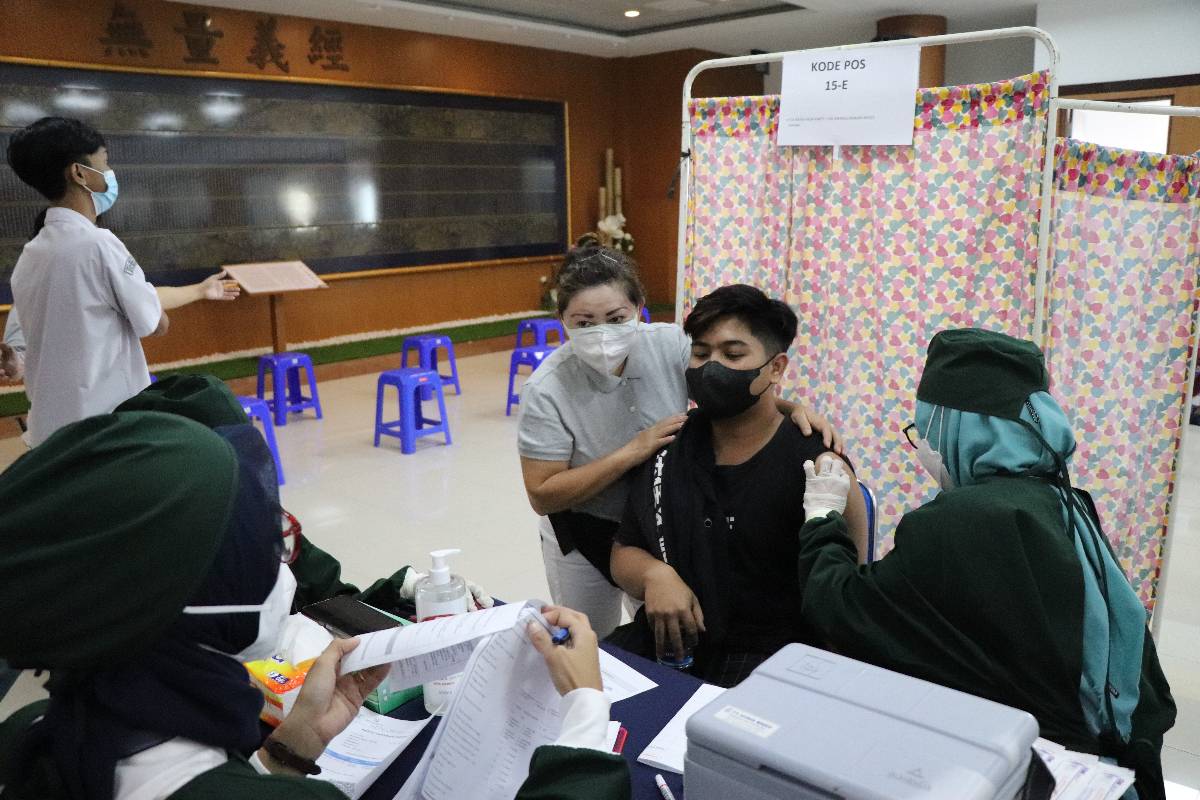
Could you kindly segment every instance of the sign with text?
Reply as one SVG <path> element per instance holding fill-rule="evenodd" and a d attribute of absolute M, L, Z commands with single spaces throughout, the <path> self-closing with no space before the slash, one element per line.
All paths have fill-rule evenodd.
<path fill-rule="evenodd" d="M 915 95 L 917 90 L 920 46 L 793 54 L 784 57 L 777 145 L 912 145 Z"/>

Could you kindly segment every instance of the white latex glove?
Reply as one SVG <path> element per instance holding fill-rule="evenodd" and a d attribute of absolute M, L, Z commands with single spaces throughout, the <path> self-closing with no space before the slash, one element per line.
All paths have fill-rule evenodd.
<path fill-rule="evenodd" d="M 400 589 L 400 598 L 411 601 L 415 600 L 415 589 L 418 582 L 428 575 L 411 568 L 406 573 Z M 494 606 L 494 599 L 477 583 L 467 580 L 467 587 L 472 596 L 476 609 L 486 609 Z"/>
<path fill-rule="evenodd" d="M 803 502 L 806 521 L 827 516 L 832 511 L 844 514 L 847 504 L 847 500 L 851 485 L 851 478 L 846 472 L 840 459 L 834 458 L 827 458 L 822 461 L 819 474 L 812 460 L 804 462 L 806 485 Z"/>

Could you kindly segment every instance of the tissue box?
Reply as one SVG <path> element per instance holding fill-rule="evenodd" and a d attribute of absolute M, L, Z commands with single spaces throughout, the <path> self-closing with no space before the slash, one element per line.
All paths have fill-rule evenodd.
<path fill-rule="evenodd" d="M 410 700 L 423 697 L 422 686 L 401 689 L 394 687 L 398 684 L 393 679 L 393 672 L 389 671 L 388 677 L 366 698 L 364 705 L 371 710 L 381 714 L 389 713 Z M 403 626 L 414 624 L 410 621 L 385 612 L 380 612 L 398 621 Z"/>
<path fill-rule="evenodd" d="M 246 663 L 245 666 L 252 682 L 264 694 L 264 703 L 260 718 L 272 726 L 278 726 L 291 710 L 303 684 L 308 670 L 316 659 L 305 660 L 301 665 L 292 665 L 279 655 L 269 659 Z"/>

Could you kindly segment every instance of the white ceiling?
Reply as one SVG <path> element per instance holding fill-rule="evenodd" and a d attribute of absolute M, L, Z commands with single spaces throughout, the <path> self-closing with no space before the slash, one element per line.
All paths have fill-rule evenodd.
<path fill-rule="evenodd" d="M 656 0 L 571 0 L 516 2 L 491 1 L 491 6 L 507 10 L 525 6 L 531 16 L 553 14 L 558 22 L 540 22 L 513 16 L 491 14 L 464 8 L 488 6 L 490 0 L 445 0 L 456 6 L 401 0 L 208 0 L 206 5 L 459 36 L 605 57 L 634 56 L 695 47 L 726 54 L 745 53 L 752 49 L 778 51 L 864 41 L 874 36 L 874 20 L 890 15 L 912 13 L 940 14 L 949 17 L 951 30 L 969 30 L 1003 26 L 1032 18 L 1035 5 L 1031 0 L 911 0 L 903 5 L 893 0 L 790 0 L 798 9 L 628 36 L 634 26 L 625 24 L 623 9 L 636 8 L 643 11 L 636 24 L 649 25 L 654 19 L 675 24 L 692 12 L 659 12 L 649 6 Z M 700 14 L 713 14 L 713 7 L 725 5 L 739 9 L 777 5 L 765 2 L 697 0 Z M 626 36 L 586 29 L 597 25 L 597 9 L 605 9 L 615 17 L 612 26 Z"/>

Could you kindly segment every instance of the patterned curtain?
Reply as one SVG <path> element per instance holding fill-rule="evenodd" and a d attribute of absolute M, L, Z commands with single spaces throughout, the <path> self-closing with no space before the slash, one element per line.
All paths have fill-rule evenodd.
<path fill-rule="evenodd" d="M 838 154 L 826 147 L 775 148 L 773 139 L 779 104 L 776 97 L 710 99 L 693 103 L 694 164 L 685 286 L 685 308 L 706 291 L 729 282 L 749 282 L 793 304 L 801 323 L 784 394 L 802 397 L 835 420 L 847 437 L 847 452 L 877 496 L 880 531 L 886 540 L 902 514 L 927 499 L 936 486 L 922 474 L 899 431 L 914 419 L 914 395 L 928 340 L 941 328 L 976 324 L 1027 338 L 1032 327 L 1038 205 L 1048 97 L 1044 72 L 1000 83 L 921 89 L 916 97 L 913 147 L 843 147 Z"/>
<path fill-rule="evenodd" d="M 728 283 L 751 283 L 776 296 L 785 295 L 788 279 L 788 259 L 791 222 L 791 158 L 787 150 L 774 146 L 779 98 L 772 97 L 711 98 L 692 101 L 692 166 L 685 261 L 684 315 L 689 311 L 694 300 Z"/>
<path fill-rule="evenodd" d="M 1053 250 L 1046 349 L 1054 393 L 1067 410 L 1080 443 L 1071 471 L 1075 484 L 1092 492 L 1104 525 L 1123 566 L 1147 607 L 1152 608 L 1190 393 L 1188 375 L 1198 296 L 1197 277 L 1200 263 L 1200 163 L 1195 157 L 1165 156 L 1119 150 L 1068 140 L 1057 142 Z"/>

